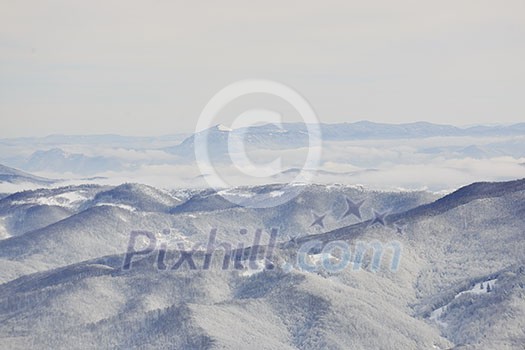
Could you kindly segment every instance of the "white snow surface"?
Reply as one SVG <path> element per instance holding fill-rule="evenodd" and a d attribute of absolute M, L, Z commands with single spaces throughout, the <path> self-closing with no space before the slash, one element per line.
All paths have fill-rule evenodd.
<path fill-rule="evenodd" d="M 478 295 L 489 293 L 487 291 L 487 285 L 490 285 L 491 288 L 493 288 L 497 280 L 498 279 L 491 279 L 485 281 L 479 282 L 469 289 L 461 292 L 455 295 L 453 299 L 456 299 L 463 295 L 473 294 Z M 440 326 L 445 328 L 449 325 L 445 322 L 440 320 L 444 313 L 446 309 L 450 304 L 449 302 L 448 304 L 439 308 L 431 312 L 430 319 Z M 483 283 L 483 288 L 480 287 Z"/>

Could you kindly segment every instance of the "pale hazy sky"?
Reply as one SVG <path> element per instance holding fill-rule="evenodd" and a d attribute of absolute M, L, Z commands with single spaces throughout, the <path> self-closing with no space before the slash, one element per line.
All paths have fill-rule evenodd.
<path fill-rule="evenodd" d="M 478 123 L 525 122 L 525 1 L 402 1 L 184 1 L 0 1 L 0 137 L 45 135 L 55 133 L 114 133 L 130 135 L 158 135 L 193 130 L 198 116 L 207 101 L 224 86 L 239 79 L 262 78 L 276 80 L 292 86 L 309 100 L 324 123 L 364 120 L 398 123 L 422 120 L 460 125 Z"/>

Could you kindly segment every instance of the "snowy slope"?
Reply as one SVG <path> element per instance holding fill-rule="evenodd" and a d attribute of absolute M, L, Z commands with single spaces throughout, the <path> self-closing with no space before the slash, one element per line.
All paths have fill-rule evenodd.
<path fill-rule="evenodd" d="M 440 199 L 423 192 L 377 192 L 349 186 L 309 186 L 293 201 L 276 208 L 252 209 L 226 205 L 215 191 L 182 191 L 174 194 L 139 185 L 125 185 L 114 188 L 98 188 L 78 204 L 72 194 L 62 208 L 73 211 L 70 216 L 42 228 L 0 241 L 1 277 L 0 292 L 1 342 L 14 349 L 31 347 L 33 343 L 45 348 L 153 348 L 367 349 L 519 349 L 525 342 L 525 264 L 523 229 L 525 225 L 525 180 L 504 183 L 480 183 L 465 187 Z M 204 240 L 211 227 L 218 228 L 220 240 L 243 240 L 247 246 L 255 228 L 267 229 L 278 225 L 283 231 L 271 262 L 259 258 L 256 271 L 247 269 L 248 263 L 242 260 L 240 269 L 220 270 L 222 259 L 215 259 L 210 271 L 191 271 L 186 264 L 181 269 L 161 271 L 155 268 L 156 255 L 134 262 L 132 270 L 120 269 L 130 230 L 148 229 L 166 241 L 183 241 L 190 244 Z M 329 242 L 342 239 L 352 246 L 360 241 L 399 242 L 403 246 L 398 272 L 388 271 L 389 259 L 382 261 L 382 268 L 373 273 L 371 255 L 366 255 L 360 270 L 348 268 L 338 273 L 304 271 L 282 264 L 296 259 L 298 245 L 313 239 Z M 0 201 L 0 211 L 5 214 L 24 206 L 42 206 L 42 192 L 21 193 Z M 279 193 L 279 185 L 233 189 L 226 194 L 248 198 L 257 193 Z M 362 222 L 352 215 L 342 218 L 346 209 L 345 198 L 365 201 L 361 207 Z M 50 202 L 72 191 L 78 194 L 81 188 L 46 192 Z M 374 213 L 388 211 L 386 226 L 373 221 Z M 325 227 L 313 226 L 314 214 L 326 213 Z M 170 267 L 177 259 L 178 251 L 168 250 L 166 261 Z M 311 251 L 309 259 L 319 261 L 320 254 Z M 239 234 L 239 228 L 246 228 L 251 234 Z"/>
<path fill-rule="evenodd" d="M 49 185 L 55 182 L 55 180 L 48 179 L 41 177 L 35 176 L 31 174 L 12 168 L 5 166 L 0 164 L 0 183 L 4 182 L 14 184 L 31 184 L 38 185 L 42 186 Z"/>

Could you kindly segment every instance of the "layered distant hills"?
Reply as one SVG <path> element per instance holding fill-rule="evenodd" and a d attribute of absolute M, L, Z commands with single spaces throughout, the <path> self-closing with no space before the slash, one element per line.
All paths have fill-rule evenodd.
<path fill-rule="evenodd" d="M 88 179 L 108 179 L 104 183 L 115 184 L 127 181 L 145 183 L 158 187 L 206 187 L 208 173 L 202 174 L 195 161 L 195 140 L 198 134 L 205 135 L 210 159 L 217 171 L 230 185 L 249 185 L 292 181 L 303 167 L 309 148 L 309 137 L 306 126 L 300 123 L 284 123 L 280 125 L 263 125 L 233 130 L 225 126 L 218 125 L 196 134 L 181 134 L 159 137 L 135 137 L 112 135 L 63 136 L 57 135 L 39 138 L 3 139 L 0 151 L 0 164 L 36 174 L 43 177 L 64 179 L 72 183 L 83 183 Z M 319 170 L 313 176 L 313 182 L 359 184 L 375 188 L 393 189 L 399 187 L 411 189 L 426 188 L 435 191 L 449 190 L 477 180 L 502 181 L 525 176 L 525 123 L 508 126 L 474 126 L 466 128 L 421 122 L 408 124 L 380 124 L 368 122 L 335 124 L 321 124 L 322 157 L 317 167 L 308 171 Z M 232 150 L 228 142 L 233 139 L 240 141 L 249 161 L 267 163 L 280 159 L 281 166 L 261 182 L 254 182 L 253 177 L 246 176 L 232 160 Z"/>

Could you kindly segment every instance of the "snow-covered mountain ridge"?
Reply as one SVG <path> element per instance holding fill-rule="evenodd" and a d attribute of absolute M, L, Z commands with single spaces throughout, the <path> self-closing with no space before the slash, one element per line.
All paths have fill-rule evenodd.
<path fill-rule="evenodd" d="M 342 344 L 352 344 L 352 348 L 458 349 L 499 348 L 519 349 L 524 342 L 525 241 L 523 235 L 525 224 L 525 180 L 496 183 L 478 183 L 464 187 L 442 198 L 424 191 L 395 192 L 367 190 L 358 186 L 308 185 L 295 200 L 274 208 L 252 209 L 230 204 L 215 190 L 182 190 L 168 192 L 133 183 L 116 186 L 74 186 L 17 193 L 0 200 L 1 224 L 6 233 L 0 241 L 1 282 L 0 287 L 0 335 L 9 348 L 17 349 L 37 344 L 45 348 L 237 348 L 241 347 L 305 349 L 343 348 Z M 218 241 L 244 242 L 244 247 L 251 246 L 256 228 L 262 229 L 265 243 L 270 228 L 279 228 L 279 234 L 271 266 L 263 260 L 257 261 L 257 270 L 247 270 L 250 248 L 246 250 L 239 269 L 221 270 L 221 259 L 214 260 L 210 270 L 191 270 L 186 263 L 176 270 L 158 270 L 156 253 L 135 260 L 132 269 L 121 270 L 131 230 L 151 231 L 159 242 L 167 242 L 166 264 L 172 266 L 180 253 L 170 242 L 204 243 L 211 228 L 216 228 Z M 294 263 L 301 245 L 314 239 L 326 243 L 340 241 L 352 247 L 361 242 L 399 242 L 403 248 L 398 272 L 388 270 L 388 252 L 377 271 L 371 270 L 371 255 L 366 255 L 359 272 L 349 267 L 337 273 L 300 271 Z M 250 193 L 277 193 L 281 184 L 228 190 L 227 195 L 246 195 Z M 348 209 L 345 198 L 360 202 L 359 217 L 344 214 Z M 373 221 L 377 212 L 388 212 L 383 223 Z M 312 225 L 323 214 L 323 225 Z M 486 292 L 478 292 L 482 282 Z M 319 258 L 313 251 L 309 259 Z"/>

